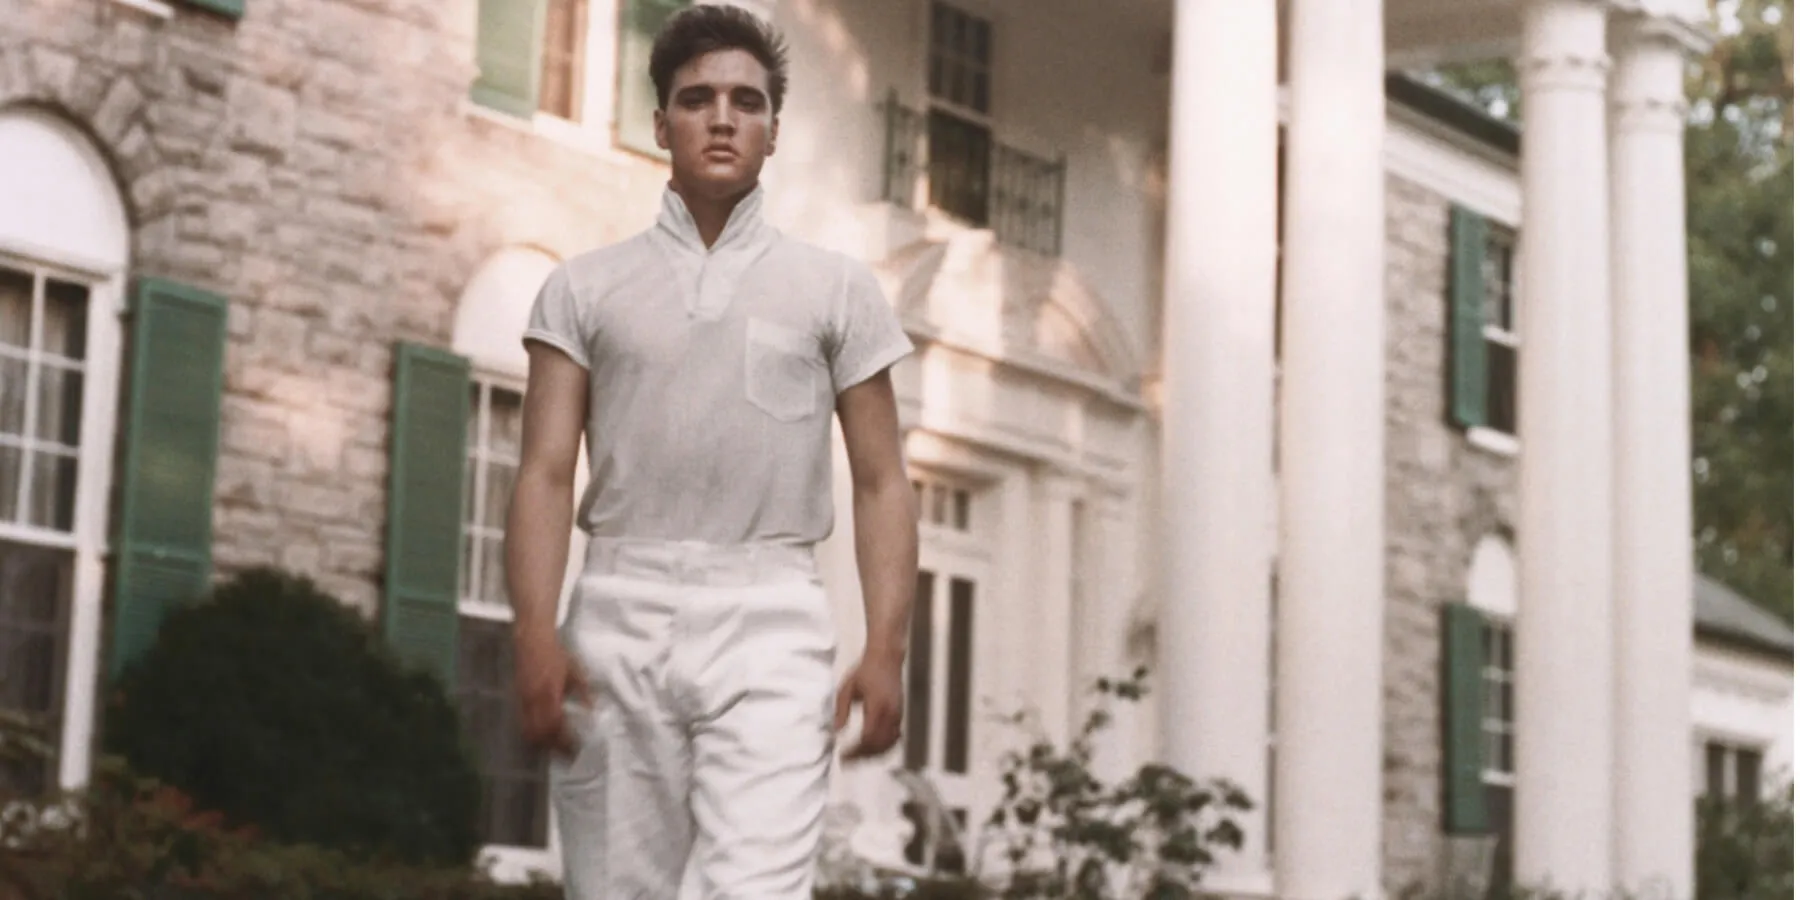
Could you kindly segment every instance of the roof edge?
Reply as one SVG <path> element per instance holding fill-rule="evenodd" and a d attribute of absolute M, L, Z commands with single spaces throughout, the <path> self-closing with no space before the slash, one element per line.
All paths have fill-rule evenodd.
<path fill-rule="evenodd" d="M 1385 91 L 1389 99 L 1434 120 L 1479 143 L 1513 157 L 1518 157 L 1521 147 L 1521 131 L 1517 126 L 1494 117 L 1459 97 L 1401 72 L 1389 72 L 1385 78 Z"/>

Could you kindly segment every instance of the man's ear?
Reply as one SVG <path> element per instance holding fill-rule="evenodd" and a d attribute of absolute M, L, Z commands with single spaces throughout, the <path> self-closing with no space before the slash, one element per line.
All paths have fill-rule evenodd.
<path fill-rule="evenodd" d="M 667 132 L 667 123 L 664 111 L 658 108 L 653 114 L 653 128 L 656 142 L 659 148 L 666 150 L 670 150 L 670 145 Z"/>

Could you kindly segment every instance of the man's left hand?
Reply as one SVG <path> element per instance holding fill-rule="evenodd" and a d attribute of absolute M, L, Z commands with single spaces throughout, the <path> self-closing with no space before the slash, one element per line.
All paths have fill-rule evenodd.
<path fill-rule="evenodd" d="M 841 731 L 847 724 L 853 704 L 860 703 L 863 711 L 862 732 L 859 740 L 843 754 L 844 761 L 852 761 L 879 756 L 893 747 L 901 736 L 902 712 L 902 673 L 899 659 L 889 662 L 866 656 L 846 675 L 837 694 L 835 730 Z"/>

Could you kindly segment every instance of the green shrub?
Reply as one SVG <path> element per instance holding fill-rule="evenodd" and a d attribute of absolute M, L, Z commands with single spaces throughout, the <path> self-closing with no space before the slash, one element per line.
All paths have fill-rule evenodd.
<path fill-rule="evenodd" d="M 1696 862 L 1697 900 L 1785 900 L 1794 896 L 1793 787 L 1791 781 L 1779 795 L 1751 805 L 1702 799 L 1696 811 Z"/>
<path fill-rule="evenodd" d="M 180 790 L 202 808 L 221 812 L 227 822 L 260 830 L 279 843 L 312 843 L 360 858 L 416 863 L 468 863 L 478 846 L 479 775 L 461 740 L 456 709 L 438 679 L 403 667 L 365 620 L 306 580 L 267 570 L 252 570 L 219 587 L 211 598 L 176 610 L 166 620 L 152 649 L 122 676 L 108 712 L 107 744 L 137 771 Z"/>

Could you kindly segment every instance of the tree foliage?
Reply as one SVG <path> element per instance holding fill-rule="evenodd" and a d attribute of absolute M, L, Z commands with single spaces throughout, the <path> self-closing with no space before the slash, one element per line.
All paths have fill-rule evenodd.
<path fill-rule="evenodd" d="M 1695 550 L 1698 568 L 1792 622 L 1793 609 L 1793 0 L 1712 0 L 1716 44 L 1691 64 L 1687 89 L 1692 108 L 1686 136 L 1686 185 L 1688 208 Z M 1521 96 L 1509 60 L 1486 60 L 1419 74 L 1500 118 L 1517 122 Z"/>

